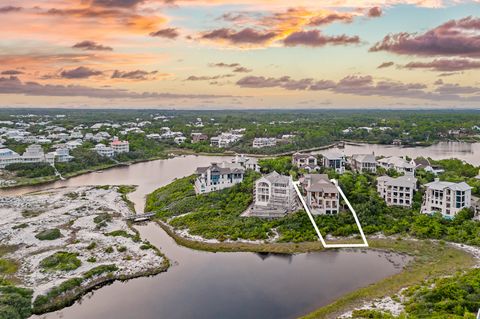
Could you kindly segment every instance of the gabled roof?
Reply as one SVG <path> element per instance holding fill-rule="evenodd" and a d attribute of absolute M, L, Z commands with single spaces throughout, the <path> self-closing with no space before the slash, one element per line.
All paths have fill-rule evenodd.
<path fill-rule="evenodd" d="M 327 152 L 321 155 L 324 155 L 322 156 L 330 160 L 343 159 L 344 156 L 342 154 L 335 152 Z"/>
<path fill-rule="evenodd" d="M 382 182 L 384 182 L 389 186 L 412 187 L 415 187 L 418 179 L 412 176 L 402 176 L 394 178 L 391 177 L 386 175 L 384 175 L 377 178 L 377 181 Z"/>
<path fill-rule="evenodd" d="M 291 178 L 290 176 L 282 175 L 278 173 L 275 171 L 272 172 L 262 177 L 272 183 L 278 183 L 287 184 L 289 183 Z"/>
<path fill-rule="evenodd" d="M 242 174 L 246 171 L 245 170 L 240 164 L 225 162 L 226 161 L 219 163 L 213 163 L 208 167 L 199 167 L 197 168 L 195 173 L 198 174 L 202 174 L 206 172 L 210 169 L 213 173 L 214 172 L 221 174 L 226 174 L 237 173 Z"/>
<path fill-rule="evenodd" d="M 378 162 L 387 164 L 391 165 L 390 164 L 396 167 L 409 168 L 415 168 L 415 166 L 414 166 L 404 159 L 400 157 L 396 156 L 391 156 L 393 157 L 388 157 L 378 160 Z"/>
<path fill-rule="evenodd" d="M 467 183 L 463 182 L 457 183 L 442 181 L 435 181 L 430 183 L 425 184 L 426 187 L 430 189 L 439 190 L 443 190 L 447 188 L 448 188 L 455 191 L 465 191 L 473 189 Z"/>
<path fill-rule="evenodd" d="M 353 154 L 351 158 L 359 162 L 366 163 L 376 163 L 376 160 L 375 155 L 371 154 Z"/>
<path fill-rule="evenodd" d="M 305 179 L 308 183 L 308 184 L 305 189 L 308 191 L 313 192 L 319 192 L 336 193 L 339 191 L 338 190 L 334 184 L 330 181 L 327 174 L 307 174 L 306 176 L 305 174 Z"/>

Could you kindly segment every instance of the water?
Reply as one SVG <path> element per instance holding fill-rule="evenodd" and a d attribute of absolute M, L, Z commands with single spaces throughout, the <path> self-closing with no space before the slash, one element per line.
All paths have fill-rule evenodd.
<path fill-rule="evenodd" d="M 74 319 L 87 318 L 145 319 L 174 318 L 292 318 L 305 314 L 331 302 L 346 293 L 375 282 L 400 271 L 408 257 L 369 250 L 339 250 L 293 255 L 280 255 L 245 253 L 214 253 L 198 251 L 179 246 L 156 224 L 150 223 L 138 227 L 142 237 L 150 241 L 169 257 L 174 265 L 166 272 L 156 276 L 115 283 L 88 294 L 70 307 L 40 317 L 49 319 L 62 318 Z M 100 173 L 91 173 L 48 185 L 28 187 L 1 191 L 2 194 L 16 195 L 52 187 L 115 184 L 132 184 L 140 186 L 129 198 L 135 203 L 137 211 L 143 211 L 145 195 L 179 177 L 190 175 L 197 166 L 207 165 L 212 161 L 229 160 L 224 157 L 189 156 L 135 164 L 128 167 L 113 168 Z M 347 146 L 346 152 L 353 152 L 353 146 Z M 369 147 L 361 149 L 361 153 L 370 152 Z M 414 148 L 423 151 L 428 148 Z"/>

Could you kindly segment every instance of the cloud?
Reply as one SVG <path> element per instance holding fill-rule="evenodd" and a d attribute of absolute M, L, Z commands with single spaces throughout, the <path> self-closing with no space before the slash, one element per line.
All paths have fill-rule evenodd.
<path fill-rule="evenodd" d="M 146 1 L 144 0 L 93 0 L 91 3 L 92 6 L 109 7 L 132 8 Z"/>
<path fill-rule="evenodd" d="M 167 28 L 163 29 L 153 32 L 150 33 L 150 36 L 155 37 L 161 37 L 170 39 L 174 39 L 178 37 L 180 34 L 177 28 Z"/>
<path fill-rule="evenodd" d="M 227 28 L 221 28 L 204 33 L 200 36 L 203 39 L 224 42 L 231 44 L 239 45 L 246 44 L 250 44 L 257 45 L 264 44 L 274 39 L 278 35 L 272 31 L 266 31 L 258 30 L 251 28 L 246 28 L 239 31 Z"/>
<path fill-rule="evenodd" d="M 480 101 L 480 88 L 450 84 L 440 85 L 444 83 L 439 81 L 437 88 L 433 91 L 427 91 L 427 85 L 419 83 L 403 83 L 398 81 L 386 80 L 375 81 L 373 77 L 369 75 L 349 75 L 336 82 L 329 80 L 316 80 L 309 78 L 295 80 L 288 76 L 277 77 L 251 76 L 247 76 L 237 81 L 236 85 L 243 88 L 282 88 L 288 90 L 298 90 L 309 91 L 326 90 L 336 93 L 347 94 L 361 96 L 369 96 L 392 97 L 431 100 L 462 101 L 468 102 L 475 101 Z"/>
<path fill-rule="evenodd" d="M 476 57 L 480 56 L 480 18 L 475 18 L 470 16 L 459 20 L 451 20 L 437 27 L 422 34 L 408 33 L 404 32 L 385 36 L 383 40 L 375 44 L 370 50 L 372 52 L 383 51 L 387 51 L 398 54 L 426 56 L 433 56 L 437 55 L 444 56 L 461 56 Z"/>
<path fill-rule="evenodd" d="M 294 46 L 303 45 L 313 47 L 318 47 L 323 46 L 329 44 L 336 45 L 357 44 L 361 42 L 358 36 L 351 37 L 346 35 L 334 36 L 326 36 L 322 34 L 319 30 L 312 30 L 308 31 L 302 31 L 296 32 L 291 34 L 282 41 L 287 46 Z"/>
<path fill-rule="evenodd" d="M 225 63 L 222 62 L 218 63 L 210 63 L 209 66 L 212 67 L 230 68 L 233 69 L 232 72 L 239 73 L 248 73 L 252 71 L 252 70 L 242 66 L 238 63 Z"/>
<path fill-rule="evenodd" d="M 112 79 L 119 79 L 140 80 L 146 80 L 155 79 L 155 75 L 159 72 L 157 71 L 152 71 L 150 72 L 142 70 L 127 71 L 123 71 L 115 70 L 111 76 Z"/>
<path fill-rule="evenodd" d="M 92 76 L 96 76 L 101 75 L 104 73 L 102 71 L 96 70 L 86 67 L 81 66 L 74 69 L 68 70 L 62 70 L 59 75 L 60 77 L 68 79 L 81 79 L 88 78 Z"/>
<path fill-rule="evenodd" d="M 403 67 L 410 69 L 429 69 L 435 71 L 447 72 L 467 70 L 472 69 L 476 69 L 480 68 L 480 60 L 462 59 L 436 59 L 429 62 L 410 62 Z"/>
<path fill-rule="evenodd" d="M 394 65 L 394 62 L 390 62 L 392 61 L 388 62 L 384 62 L 380 64 L 377 68 L 377 69 L 386 68 L 390 67 Z"/>
<path fill-rule="evenodd" d="M 375 7 L 370 8 L 367 13 L 367 16 L 370 17 L 380 17 L 382 14 L 382 10 L 379 6 L 375 6 Z"/>
<path fill-rule="evenodd" d="M 22 7 L 8 6 L 3 6 L 5 7 L 0 7 L 0 14 L 4 13 L 17 12 L 22 10 L 23 9 Z"/>
<path fill-rule="evenodd" d="M 330 24 L 336 22 L 340 22 L 349 23 L 353 22 L 353 20 L 355 16 L 351 13 L 343 13 L 333 12 L 325 15 L 321 15 L 315 16 L 311 18 L 308 24 L 310 26 L 320 26 Z"/>
<path fill-rule="evenodd" d="M 79 42 L 73 45 L 72 48 L 84 50 L 93 51 L 110 51 L 114 50 L 110 47 L 102 45 L 93 41 L 92 41 L 84 40 L 86 41 Z"/>
<path fill-rule="evenodd" d="M 185 81 L 205 81 L 210 80 L 208 81 L 232 77 L 236 75 L 230 74 L 224 74 L 224 75 L 206 76 L 196 76 L 192 75 L 185 79 Z"/>
<path fill-rule="evenodd" d="M 94 98 L 111 99 L 120 99 L 124 98 L 137 99 L 181 99 L 230 98 L 233 96 L 227 95 L 193 94 L 180 94 L 164 93 L 148 92 L 138 93 L 122 89 L 106 88 L 101 89 L 77 85 L 58 85 L 42 84 L 35 82 L 23 82 L 18 78 L 14 76 L 8 77 L 0 77 L 0 94 L 19 94 L 31 96 L 52 96 L 67 97 L 78 96 Z"/>
<path fill-rule="evenodd" d="M 24 72 L 17 70 L 5 70 L 0 73 L 0 74 L 5 75 L 19 75 L 24 73 Z"/>

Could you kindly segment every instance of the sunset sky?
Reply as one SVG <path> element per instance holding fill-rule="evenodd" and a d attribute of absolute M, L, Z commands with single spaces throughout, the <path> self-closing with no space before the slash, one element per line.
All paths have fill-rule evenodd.
<path fill-rule="evenodd" d="M 221 108 L 480 108 L 480 1 L 443 0 L 324 0 L 275 1 L 271 0 L 0 0 L 0 107 L 135 107 L 204 109 Z"/>

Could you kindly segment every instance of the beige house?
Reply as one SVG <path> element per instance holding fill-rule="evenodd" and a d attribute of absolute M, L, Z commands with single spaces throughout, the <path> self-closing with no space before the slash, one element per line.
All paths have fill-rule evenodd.
<path fill-rule="evenodd" d="M 300 182 L 303 190 L 306 196 L 306 202 L 313 215 L 336 214 L 339 212 L 339 192 L 336 186 L 331 182 L 326 174 L 307 174 Z"/>

